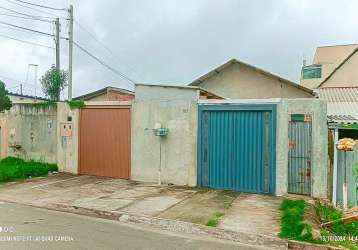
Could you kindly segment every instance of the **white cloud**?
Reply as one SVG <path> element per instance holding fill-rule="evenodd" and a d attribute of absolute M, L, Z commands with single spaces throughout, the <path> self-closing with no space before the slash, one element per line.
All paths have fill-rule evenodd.
<path fill-rule="evenodd" d="M 293 80 L 298 80 L 303 54 L 310 60 L 316 46 L 330 44 L 350 43 L 357 42 L 358 32 L 356 25 L 358 18 L 355 11 L 358 7 L 358 2 L 353 0 L 335 1 L 286 0 L 280 1 L 216 0 L 153 0 L 149 1 L 145 0 L 79 0 L 74 2 L 75 18 L 109 47 L 112 53 L 106 50 L 87 33 L 75 23 L 75 40 L 95 54 L 104 59 L 107 63 L 140 82 L 185 84 L 223 62 L 234 57 L 276 73 Z M 19 79 L 25 79 L 28 63 L 39 63 L 39 76 L 54 62 L 54 52 L 45 49 L 37 48 L 0 38 L 0 51 L 2 58 L 0 65 L 0 74 Z M 128 87 L 127 83 L 83 53 L 75 48 L 74 59 L 74 94 L 77 95 L 109 85 Z M 17 32 L 0 27 L 0 33 L 47 44 L 53 44 L 51 39 L 24 32 Z M 51 32 L 51 26 L 6 18 L 0 15 L 0 19 Z M 62 41 L 61 65 L 66 68 L 68 64 L 67 49 L 67 41 Z M 59 7 L 67 7 L 70 1 L 64 0 L 48 1 L 40 0 L 39 4 L 49 4 Z M 67 36 L 66 23 L 62 20 L 62 35 Z M 14 9 L 25 11 L 22 7 L 11 5 L 7 5 Z M 65 11 L 60 14 L 66 16 Z"/>

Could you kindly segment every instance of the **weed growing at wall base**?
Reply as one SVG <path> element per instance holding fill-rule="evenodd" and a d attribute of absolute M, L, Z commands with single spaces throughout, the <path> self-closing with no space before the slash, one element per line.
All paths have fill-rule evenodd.
<path fill-rule="evenodd" d="M 58 169 L 57 165 L 55 164 L 44 163 L 31 160 L 32 161 L 25 161 L 21 159 L 13 157 L 8 157 L 0 161 L 0 183 L 12 181 L 21 179 L 25 179 L 31 177 L 44 176 L 51 172 L 57 171 Z"/>
<path fill-rule="evenodd" d="M 304 212 L 306 204 L 304 200 L 296 200 L 284 199 L 282 203 L 280 208 L 281 212 L 281 228 L 279 236 L 283 238 L 294 240 L 305 241 L 315 243 L 321 243 L 320 241 L 313 238 L 311 225 L 303 222 Z"/>

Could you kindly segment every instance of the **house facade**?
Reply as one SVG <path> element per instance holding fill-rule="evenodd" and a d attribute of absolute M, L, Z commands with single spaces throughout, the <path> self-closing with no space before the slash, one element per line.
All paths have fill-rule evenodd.
<path fill-rule="evenodd" d="M 261 69 L 235 59 L 233 59 L 218 67 L 190 83 L 189 86 L 199 86 L 207 90 L 225 98 L 236 99 L 250 99 L 273 98 L 314 98 L 313 91 L 288 80 Z"/>
<path fill-rule="evenodd" d="M 26 95 L 22 94 L 15 93 L 9 92 L 8 95 L 12 103 L 32 103 L 48 101 L 48 99 L 42 97 Z"/>
<path fill-rule="evenodd" d="M 352 86 L 354 79 L 357 75 L 355 68 L 358 66 L 358 61 L 355 59 L 351 60 L 350 57 L 354 54 L 356 49 L 358 48 L 358 44 L 348 44 L 350 45 L 345 45 L 327 46 L 317 47 L 315 53 L 312 64 L 308 65 L 304 65 L 302 68 L 301 75 L 300 85 L 310 89 L 316 89 L 322 87 L 322 84 L 326 82 L 325 87 L 331 87 L 335 86 L 337 87 Z M 344 69 L 340 68 L 344 65 Z M 349 62 L 345 62 L 349 59 Z M 337 72 L 339 68 L 339 72 Z"/>
<path fill-rule="evenodd" d="M 358 74 L 357 70 L 358 64 L 358 44 L 351 44 L 347 45 L 342 45 L 317 47 L 312 65 L 303 66 L 301 76 L 301 84 L 306 87 L 313 89 L 317 93 L 319 98 L 327 102 L 327 120 L 329 128 L 328 139 L 329 137 L 329 157 L 330 163 L 328 171 L 330 176 L 329 189 L 333 204 L 345 207 L 357 203 L 356 194 L 356 186 L 355 179 L 350 180 L 345 176 L 354 176 L 355 161 L 346 161 L 345 158 L 352 159 L 356 157 L 352 151 L 347 153 L 337 150 L 336 145 L 340 139 L 347 138 L 358 139 Z M 349 180 L 345 185 L 349 187 L 343 191 L 343 180 Z M 352 166 L 346 164 L 346 162 L 354 162 Z"/>

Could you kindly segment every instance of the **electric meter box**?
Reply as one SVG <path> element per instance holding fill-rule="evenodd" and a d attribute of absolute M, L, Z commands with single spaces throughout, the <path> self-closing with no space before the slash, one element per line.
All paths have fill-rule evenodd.
<path fill-rule="evenodd" d="M 166 136 L 168 134 L 169 130 L 168 128 L 158 128 L 153 130 L 155 136 Z"/>

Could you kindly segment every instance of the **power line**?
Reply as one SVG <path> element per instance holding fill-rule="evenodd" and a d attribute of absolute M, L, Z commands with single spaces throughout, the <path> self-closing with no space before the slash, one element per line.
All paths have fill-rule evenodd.
<path fill-rule="evenodd" d="M 41 16 L 31 15 L 26 13 L 20 12 L 15 10 L 0 6 L 0 9 L 3 9 L 11 12 L 17 14 L 29 17 L 39 18 L 46 19 L 52 19 L 53 21 L 53 17 Z"/>
<path fill-rule="evenodd" d="M 95 35 L 90 32 L 90 31 L 83 26 L 76 20 L 73 21 L 81 28 L 85 31 L 95 40 L 105 48 L 109 53 L 113 54 L 113 52 L 103 43 L 98 39 L 97 39 Z"/>
<path fill-rule="evenodd" d="M 0 15 L 5 16 L 13 17 L 18 18 L 31 20 L 35 20 L 44 22 L 48 23 L 52 23 L 54 21 L 45 20 L 40 18 L 32 17 L 22 16 L 10 14 L 4 13 L 0 13 Z"/>
<path fill-rule="evenodd" d="M 33 3 L 20 0 L 15 0 L 13 1 L 19 2 L 30 5 L 42 8 L 44 8 L 53 10 L 66 11 L 68 10 L 65 8 L 56 8 L 48 6 L 37 4 L 35 4 Z"/>
<path fill-rule="evenodd" d="M 24 30 L 31 32 L 37 33 L 43 35 L 47 36 L 54 37 L 54 35 L 49 33 L 44 32 L 32 29 L 25 27 L 12 24 L 6 22 L 0 21 L 0 24 L 9 25 L 7 26 L 13 27 Z M 59 37 L 62 39 L 68 40 L 68 38 L 64 37 Z"/>
<path fill-rule="evenodd" d="M 15 0 L 3 0 L 6 1 L 12 4 L 23 7 L 24 8 L 25 8 L 35 11 L 49 15 L 53 16 L 55 14 L 45 11 L 34 8 L 24 5 L 23 5 L 19 3 L 13 1 Z"/>
<path fill-rule="evenodd" d="M 74 19 L 74 22 L 81 28 L 86 32 L 96 41 L 106 50 L 107 50 L 108 54 L 114 59 L 118 62 L 119 62 L 116 57 L 114 52 L 106 45 L 100 40 L 91 32 L 77 21 L 78 20 Z M 132 71 L 134 70 L 129 67 L 131 72 Z"/>
<path fill-rule="evenodd" d="M 54 50 L 56 48 L 52 47 L 45 45 L 41 44 L 28 41 L 23 40 L 16 38 L 11 37 L 6 35 L 0 34 L 0 38 L 1 37 L 13 40 L 20 42 L 25 43 L 32 45 L 46 48 Z"/>
<path fill-rule="evenodd" d="M 104 62 L 96 56 L 94 55 L 74 41 L 73 44 L 88 55 L 105 67 L 114 73 L 118 75 L 132 83 L 134 85 L 136 82 L 126 75 L 115 69 Z"/>
<path fill-rule="evenodd" d="M 53 37 L 53 35 L 49 33 L 44 32 L 32 29 L 20 26 L 19 26 L 5 22 L 1 21 L 0 22 L 2 24 L 8 25 L 8 26 L 17 28 L 25 30 L 32 32 L 33 32 L 44 35 Z"/>

